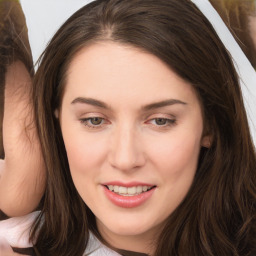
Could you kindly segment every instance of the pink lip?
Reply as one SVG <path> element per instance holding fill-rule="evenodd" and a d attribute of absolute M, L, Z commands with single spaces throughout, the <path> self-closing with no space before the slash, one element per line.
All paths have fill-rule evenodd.
<path fill-rule="evenodd" d="M 144 192 L 138 195 L 130 196 L 125 196 L 119 195 L 111 191 L 107 188 L 104 186 L 103 185 L 104 192 L 106 196 L 111 202 L 117 206 L 125 208 L 132 208 L 137 207 L 141 205 L 147 201 L 152 195 L 154 192 L 156 188 L 157 187 L 155 187 L 150 190 L 146 192 Z M 117 183 L 111 183 L 112 186 L 114 184 L 117 185 Z M 128 186 L 126 185 L 125 185 L 126 187 Z M 140 184 L 142 187 L 141 183 Z"/>
<path fill-rule="evenodd" d="M 110 181 L 112 182 L 103 183 L 102 185 L 111 185 L 115 186 L 114 185 L 126 187 L 142 186 L 147 186 L 152 187 L 156 185 L 146 183 L 136 182 L 132 182 L 126 183 L 118 181 Z"/>

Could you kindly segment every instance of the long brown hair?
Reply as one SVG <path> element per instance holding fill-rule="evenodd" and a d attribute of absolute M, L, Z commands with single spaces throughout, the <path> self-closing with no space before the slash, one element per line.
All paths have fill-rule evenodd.
<path fill-rule="evenodd" d="M 234 68 L 231 58 L 209 22 L 199 10 L 188 0 L 97 0 L 80 9 L 60 28 L 46 48 L 34 81 L 33 97 L 38 131 L 48 174 L 48 181 L 41 214 L 34 226 L 31 238 L 39 255 L 82 255 L 87 245 L 90 230 L 100 238 L 93 214 L 79 196 L 72 181 L 64 144 L 59 123 L 54 114 L 54 110 L 60 107 L 65 85 L 66 75 L 71 60 L 80 49 L 99 40 L 108 40 L 124 44 L 128 44 L 148 52 L 158 57 L 180 76 L 193 86 L 201 103 L 204 119 L 204 132 L 212 135 L 212 146 L 208 149 L 202 148 L 200 154 L 198 168 L 193 184 L 185 199 L 169 217 L 162 233 L 157 239 L 155 255 L 160 256 L 174 255 L 217 256 L 244 255 L 251 256 L 256 254 L 255 216 L 256 212 L 256 156 L 250 135 L 237 74 Z"/>

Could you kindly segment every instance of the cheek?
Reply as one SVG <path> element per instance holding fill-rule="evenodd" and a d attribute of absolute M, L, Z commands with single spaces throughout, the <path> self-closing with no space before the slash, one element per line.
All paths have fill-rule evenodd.
<path fill-rule="evenodd" d="M 106 147 L 106 143 L 103 137 L 99 136 L 94 133 L 88 134 L 88 132 L 85 132 L 85 128 L 77 121 L 72 120 L 68 115 L 61 115 L 61 122 L 62 134 L 67 154 L 70 170 L 73 179 L 78 181 L 82 181 L 84 176 L 89 176 L 99 169 L 98 167 L 103 160 L 105 155 Z"/>
<path fill-rule="evenodd" d="M 96 140 L 89 137 L 84 134 L 77 133 L 71 136 L 66 136 L 64 139 L 70 170 L 71 175 L 75 186 L 78 192 L 85 202 L 89 204 L 95 200 L 93 191 L 95 191 L 95 184 L 98 184 L 99 180 L 98 179 L 103 162 L 105 158 L 105 151 L 104 142 L 101 140 Z"/>
<path fill-rule="evenodd" d="M 161 210 L 164 214 L 163 217 L 167 218 L 180 204 L 186 196 L 189 190 L 194 179 L 195 174 L 197 169 L 197 165 L 200 148 L 200 139 L 193 136 L 180 136 L 176 135 L 168 140 L 163 141 L 163 142 L 152 150 L 152 154 L 155 156 L 154 160 L 155 160 L 154 164 L 157 170 L 159 179 L 159 187 L 161 191 L 161 196 L 158 197 L 157 202 Z"/>
<path fill-rule="evenodd" d="M 81 175 L 88 175 L 90 172 L 98 169 L 105 157 L 105 152 L 106 148 L 104 145 L 104 141 L 98 139 L 87 137 L 83 134 L 76 133 L 75 135 L 70 136 L 64 141 L 67 153 L 71 173 L 81 173 Z"/>
<path fill-rule="evenodd" d="M 196 137 L 193 133 L 180 133 L 178 134 L 174 134 L 169 137 L 162 140 L 163 141 L 158 141 L 157 146 L 151 148 L 151 159 L 153 159 L 154 163 L 157 168 L 161 173 L 163 178 L 174 184 L 181 179 L 188 182 L 192 180 L 194 176 L 197 166 L 198 159 L 200 148 L 200 136 Z"/>

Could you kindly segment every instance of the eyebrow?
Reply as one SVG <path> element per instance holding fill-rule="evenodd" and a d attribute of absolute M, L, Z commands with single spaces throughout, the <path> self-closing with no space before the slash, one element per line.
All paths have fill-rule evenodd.
<path fill-rule="evenodd" d="M 141 107 L 142 111 L 148 111 L 159 108 L 169 106 L 176 104 L 187 105 L 187 103 L 177 99 L 170 99 L 166 100 L 149 104 Z M 105 109 L 110 109 L 112 108 L 105 103 L 99 100 L 98 100 L 91 98 L 77 97 L 79 98 L 75 98 L 71 103 L 72 104 L 79 103 L 83 104 L 87 104 Z"/>
<path fill-rule="evenodd" d="M 71 103 L 72 104 L 78 103 L 87 104 L 98 107 L 106 109 L 110 109 L 110 107 L 105 103 L 101 101 L 91 98 L 77 97 L 79 98 L 75 98 Z"/>
<path fill-rule="evenodd" d="M 143 106 L 142 109 L 144 111 L 148 111 L 154 109 L 160 108 L 173 105 L 176 104 L 186 105 L 188 104 L 180 100 L 174 99 L 169 99 L 167 100 L 166 100 L 150 104 Z"/>

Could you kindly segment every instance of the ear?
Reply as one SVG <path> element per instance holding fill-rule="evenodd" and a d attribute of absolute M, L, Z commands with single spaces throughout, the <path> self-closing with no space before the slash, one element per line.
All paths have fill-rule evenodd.
<path fill-rule="evenodd" d="M 210 148 L 212 143 L 212 136 L 210 135 L 206 135 L 202 137 L 201 142 L 201 146 L 206 148 Z"/>
<path fill-rule="evenodd" d="M 57 119 L 59 118 L 59 110 L 57 109 L 55 109 L 54 114 Z"/>

